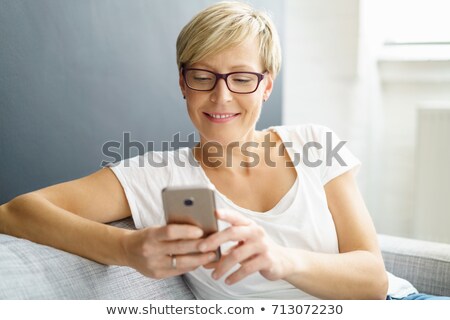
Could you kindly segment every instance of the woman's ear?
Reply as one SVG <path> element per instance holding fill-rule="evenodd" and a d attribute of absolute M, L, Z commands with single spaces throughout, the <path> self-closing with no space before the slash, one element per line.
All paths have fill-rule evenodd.
<path fill-rule="evenodd" d="M 179 83 L 180 89 L 182 93 L 184 100 L 186 96 L 186 84 L 185 84 L 181 70 L 180 69 L 179 76 Z"/>
<path fill-rule="evenodd" d="M 263 95 L 263 100 L 264 102 L 268 100 L 273 89 L 273 78 L 271 74 L 269 72 L 265 77 L 265 85 Z"/>

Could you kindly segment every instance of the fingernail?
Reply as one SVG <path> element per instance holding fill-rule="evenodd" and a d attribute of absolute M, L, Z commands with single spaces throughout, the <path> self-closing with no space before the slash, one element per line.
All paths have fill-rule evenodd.
<path fill-rule="evenodd" d="M 201 237 L 203 235 L 203 231 L 201 230 L 196 230 L 194 236 L 197 237 Z"/>
<path fill-rule="evenodd" d="M 228 279 L 226 279 L 225 282 L 228 286 L 229 285 L 231 284 L 231 281 Z"/>
<path fill-rule="evenodd" d="M 217 272 L 213 272 L 212 274 L 212 278 L 216 280 L 217 280 L 218 277 Z"/>
<path fill-rule="evenodd" d="M 209 261 L 210 260 L 214 260 L 216 258 L 216 254 L 212 253 L 208 256 Z"/>

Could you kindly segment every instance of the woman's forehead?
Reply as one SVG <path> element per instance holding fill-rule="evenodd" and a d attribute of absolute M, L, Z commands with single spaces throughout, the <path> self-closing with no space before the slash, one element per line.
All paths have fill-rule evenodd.
<path fill-rule="evenodd" d="M 262 71 L 259 69 L 263 68 L 261 56 L 259 50 L 259 46 L 255 39 L 251 40 L 247 40 L 235 46 L 222 50 L 224 51 L 209 55 L 201 60 L 192 64 L 191 66 L 215 69 L 219 68 L 223 69 L 224 68 L 228 70 L 241 70 L 243 69 L 253 71 Z"/>

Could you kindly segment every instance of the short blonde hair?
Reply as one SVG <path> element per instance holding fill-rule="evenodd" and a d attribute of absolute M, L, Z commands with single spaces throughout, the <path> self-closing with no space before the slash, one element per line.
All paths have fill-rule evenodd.
<path fill-rule="evenodd" d="M 211 55 L 217 54 L 224 50 L 238 45 L 249 37 L 256 37 L 259 41 L 259 49 L 261 58 L 265 69 L 275 78 L 281 67 L 281 50 L 277 31 L 271 19 L 266 13 L 255 10 L 247 4 L 239 2 L 232 2 L 224 1 L 212 5 L 201 11 L 183 28 L 178 37 L 176 45 L 177 55 L 177 62 L 179 70 L 185 65 L 193 64 Z"/>

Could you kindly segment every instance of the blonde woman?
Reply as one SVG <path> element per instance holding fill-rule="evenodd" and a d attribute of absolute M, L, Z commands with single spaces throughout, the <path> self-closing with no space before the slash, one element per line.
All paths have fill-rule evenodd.
<path fill-rule="evenodd" d="M 360 163 L 329 129 L 317 125 L 281 126 L 259 131 L 255 129 L 264 102 L 269 98 L 281 64 L 281 53 L 277 32 L 269 17 L 246 4 L 234 2 L 221 2 L 204 9 L 184 27 L 177 40 L 177 59 L 181 94 L 186 99 L 187 111 L 200 136 L 200 143 L 193 149 L 185 148 L 170 152 L 153 152 L 111 166 L 84 178 L 52 186 L 20 196 L 0 207 L 0 232 L 56 247 L 105 264 L 130 266 L 150 278 L 165 278 L 183 274 L 198 299 L 316 299 L 385 299 L 388 293 L 395 298 L 417 293 L 410 284 L 393 276 L 386 273 L 372 222 L 354 178 Z M 160 191 L 167 186 L 201 184 L 215 185 L 220 231 L 206 238 L 202 238 L 202 229 L 187 225 L 165 225 Z M 137 230 L 125 230 L 102 224 L 133 216 Z M 327 158 L 325 143 L 340 151 L 330 163 Z M 306 161 L 295 161 L 309 143 L 313 143 Z M 167 158 L 167 166 L 152 166 L 150 158 Z M 212 167 L 208 143 L 228 152 L 215 152 Z M 220 245 L 224 253 L 219 262 L 213 262 L 215 251 Z M 251 147 L 251 155 L 244 149 L 244 145 Z M 184 166 L 177 165 L 183 159 Z"/>

